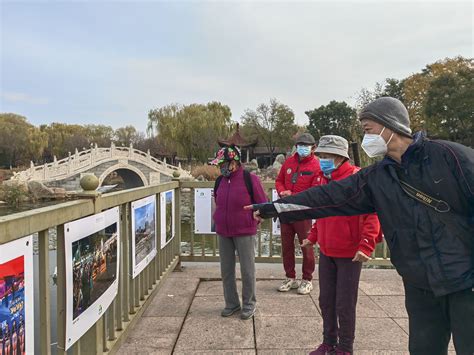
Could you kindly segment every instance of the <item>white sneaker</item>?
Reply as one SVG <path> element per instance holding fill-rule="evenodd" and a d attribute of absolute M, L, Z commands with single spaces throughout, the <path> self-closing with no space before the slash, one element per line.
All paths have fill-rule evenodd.
<path fill-rule="evenodd" d="M 312 282 L 307 280 L 302 280 L 302 281 L 299 287 L 298 288 L 297 293 L 303 295 L 308 294 L 312 291 L 313 287 Z"/>
<path fill-rule="evenodd" d="M 286 292 L 290 290 L 291 289 L 297 289 L 299 286 L 298 280 L 297 282 L 296 279 L 288 278 L 287 279 L 283 281 L 281 285 L 279 286 L 277 290 L 281 292 Z"/>

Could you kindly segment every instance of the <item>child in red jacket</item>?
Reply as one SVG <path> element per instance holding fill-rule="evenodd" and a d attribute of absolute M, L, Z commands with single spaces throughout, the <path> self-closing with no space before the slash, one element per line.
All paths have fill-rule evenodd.
<path fill-rule="evenodd" d="M 317 242 L 320 247 L 319 276 L 320 295 L 319 302 L 323 319 L 323 343 L 310 355 L 341 354 L 352 354 L 355 330 L 356 310 L 359 280 L 361 271 L 362 263 L 368 261 L 375 247 L 377 237 L 380 231 L 380 226 L 376 213 L 357 216 L 338 216 L 319 219 L 314 224 L 307 239 L 303 241 L 302 246 L 311 246 Z M 316 153 L 319 157 L 322 174 L 321 184 L 326 184 L 334 180 L 341 180 L 357 172 L 359 168 L 350 164 L 348 153 L 348 143 L 346 139 L 333 135 L 328 135 L 320 138 Z"/>

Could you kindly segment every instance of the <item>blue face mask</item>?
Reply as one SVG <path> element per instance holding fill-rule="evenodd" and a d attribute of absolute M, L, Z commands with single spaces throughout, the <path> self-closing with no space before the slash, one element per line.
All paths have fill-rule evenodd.
<path fill-rule="evenodd" d="M 303 158 L 309 156 L 311 152 L 311 146 L 297 145 L 296 150 L 299 156 Z"/>
<path fill-rule="evenodd" d="M 324 159 L 320 158 L 319 160 L 321 169 L 324 174 L 324 175 L 328 175 L 332 173 L 336 168 L 335 166 L 334 159 Z"/>

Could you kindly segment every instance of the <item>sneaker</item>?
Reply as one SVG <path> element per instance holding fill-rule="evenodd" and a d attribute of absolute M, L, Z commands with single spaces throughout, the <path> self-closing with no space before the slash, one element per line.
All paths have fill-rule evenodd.
<path fill-rule="evenodd" d="M 302 280 L 302 281 L 299 287 L 298 288 L 297 293 L 303 295 L 309 294 L 312 291 L 313 287 L 312 282 L 307 280 Z"/>
<path fill-rule="evenodd" d="M 277 290 L 281 292 L 286 292 L 290 290 L 291 289 L 296 289 L 299 287 L 299 283 L 293 278 L 287 278 L 287 279 L 283 281 L 281 285 L 279 286 Z"/>
<path fill-rule="evenodd" d="M 256 309 L 256 307 L 252 308 L 254 309 L 243 309 L 240 316 L 241 319 L 246 320 L 252 318 L 254 316 Z"/>
<path fill-rule="evenodd" d="M 333 354 L 335 347 L 336 346 L 333 346 L 323 343 L 315 350 L 309 353 L 309 355 L 326 355 Z"/>
<path fill-rule="evenodd" d="M 222 310 L 221 315 L 223 317 L 228 317 L 232 315 L 241 309 L 240 305 L 233 308 L 227 308 L 227 307 Z"/>
<path fill-rule="evenodd" d="M 333 354 L 336 355 L 352 355 L 352 352 L 347 352 L 343 350 L 341 350 L 338 348 L 336 348 Z"/>

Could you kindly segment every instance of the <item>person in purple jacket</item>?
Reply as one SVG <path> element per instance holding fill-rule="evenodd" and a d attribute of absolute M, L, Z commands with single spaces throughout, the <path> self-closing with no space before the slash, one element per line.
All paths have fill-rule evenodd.
<path fill-rule="evenodd" d="M 216 209 L 213 217 L 217 234 L 219 239 L 219 246 L 221 273 L 223 283 L 225 307 L 220 314 L 224 317 L 228 317 L 241 310 L 241 319 L 250 319 L 254 315 L 256 307 L 255 243 L 255 236 L 257 232 L 257 223 L 253 218 L 252 211 L 243 210 L 243 206 L 253 203 L 259 203 L 268 202 L 262 185 L 258 177 L 244 170 L 241 164 L 241 157 L 239 149 L 234 145 L 222 148 L 216 153 L 216 157 L 210 164 L 219 166 L 221 174 L 216 181 L 214 189 L 214 195 L 216 203 Z M 236 264 L 236 250 L 239 257 L 242 282 L 242 306 L 241 306 L 237 289 L 235 268 Z"/>

